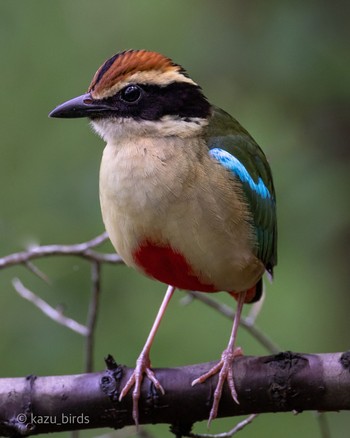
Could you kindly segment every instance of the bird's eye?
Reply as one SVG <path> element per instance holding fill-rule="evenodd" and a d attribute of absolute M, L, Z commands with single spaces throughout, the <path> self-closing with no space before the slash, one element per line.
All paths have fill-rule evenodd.
<path fill-rule="evenodd" d="M 139 86 L 135 85 L 128 85 L 128 86 L 121 90 L 121 94 L 120 95 L 122 100 L 128 103 L 134 103 L 140 99 L 141 95 L 141 90 Z"/>

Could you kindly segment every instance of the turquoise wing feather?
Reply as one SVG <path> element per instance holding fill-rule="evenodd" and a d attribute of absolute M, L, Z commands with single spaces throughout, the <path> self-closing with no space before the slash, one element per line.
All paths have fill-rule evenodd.
<path fill-rule="evenodd" d="M 226 168 L 241 182 L 244 195 L 251 212 L 252 220 L 258 244 L 257 253 L 258 258 L 264 263 L 268 272 L 273 275 L 273 268 L 277 262 L 277 231 L 276 208 L 276 199 L 271 170 L 263 152 L 251 136 L 238 122 L 227 113 L 217 107 L 213 107 L 213 112 L 207 129 L 206 138 L 210 155 Z"/>

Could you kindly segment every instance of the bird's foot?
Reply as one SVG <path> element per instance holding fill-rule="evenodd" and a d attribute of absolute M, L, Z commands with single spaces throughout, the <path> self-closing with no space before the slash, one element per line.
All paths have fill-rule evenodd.
<path fill-rule="evenodd" d="M 119 397 L 119 401 L 121 401 L 134 385 L 133 393 L 132 391 L 133 406 L 132 415 L 137 428 L 139 424 L 139 407 L 138 405 L 140 397 L 141 391 L 141 385 L 145 374 L 149 380 L 153 383 L 156 389 L 160 391 L 164 396 L 165 392 L 162 386 L 156 377 L 154 372 L 152 371 L 151 366 L 149 355 L 145 353 L 141 353 L 139 357 L 136 362 L 136 366 L 131 376 L 122 390 Z"/>
<path fill-rule="evenodd" d="M 243 351 L 239 346 L 232 351 L 231 349 L 227 349 L 223 351 L 220 361 L 207 372 L 192 382 L 192 386 L 196 385 L 196 384 L 205 382 L 208 378 L 218 373 L 219 373 L 218 381 L 213 397 L 213 402 L 208 421 L 208 428 L 210 425 L 212 420 L 216 418 L 218 411 L 219 404 L 221 397 L 224 384 L 226 380 L 230 389 L 233 400 L 238 404 L 239 404 L 236 391 L 234 382 L 233 375 L 232 365 L 235 357 L 243 355 Z"/>

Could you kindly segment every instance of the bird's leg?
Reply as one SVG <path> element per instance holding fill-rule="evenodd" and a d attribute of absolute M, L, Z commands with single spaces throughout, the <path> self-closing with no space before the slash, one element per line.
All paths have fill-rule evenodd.
<path fill-rule="evenodd" d="M 208 428 L 210 425 L 211 421 L 215 419 L 217 415 L 219 403 L 221 398 L 224 383 L 227 381 L 230 389 L 233 400 L 239 405 L 233 377 L 232 363 L 233 365 L 234 358 L 243 354 L 240 347 L 235 348 L 235 343 L 242 310 L 245 300 L 246 292 L 239 293 L 237 308 L 233 323 L 232 330 L 227 348 L 223 352 L 220 361 L 206 373 L 193 381 L 192 386 L 196 385 L 198 383 L 203 383 L 210 377 L 218 373 L 219 373 L 218 381 L 213 398 L 213 402 L 208 421 Z"/>
<path fill-rule="evenodd" d="M 138 403 L 141 391 L 141 384 L 145 373 L 148 378 L 163 395 L 165 392 L 151 368 L 151 364 L 149 354 L 154 338 L 166 309 L 175 290 L 175 287 L 169 285 L 152 327 L 145 344 L 136 362 L 136 366 L 131 376 L 122 390 L 119 397 L 119 402 L 128 392 L 134 386 L 132 394 L 133 402 L 133 408 L 132 415 L 137 427 L 138 425 L 138 420 L 139 416 Z"/>

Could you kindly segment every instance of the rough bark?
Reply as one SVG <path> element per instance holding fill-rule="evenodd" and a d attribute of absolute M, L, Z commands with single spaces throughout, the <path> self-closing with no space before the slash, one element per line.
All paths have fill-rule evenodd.
<path fill-rule="evenodd" d="M 133 370 L 116 364 L 110 355 L 106 360 L 107 370 L 103 372 L 75 375 L 39 377 L 7 378 L 0 379 L 0 436 L 21 436 L 60 431 L 103 427 L 118 428 L 133 424 L 131 415 L 132 403 L 130 393 L 120 403 L 117 396 Z M 350 410 L 350 353 L 316 354 L 302 354 L 286 352 L 271 356 L 257 357 L 245 356 L 237 358 L 234 363 L 234 375 L 240 404 L 234 404 L 226 387 L 223 393 L 218 416 L 223 417 L 255 413 L 314 410 L 327 411 Z M 211 367 L 213 363 L 207 363 L 177 368 L 154 369 L 166 392 L 164 396 L 157 393 L 146 378 L 143 383 L 140 404 L 140 424 L 169 423 L 179 436 L 188 434 L 194 422 L 207 419 L 211 405 L 216 378 L 209 379 L 206 383 L 192 387 L 190 382 Z"/>

